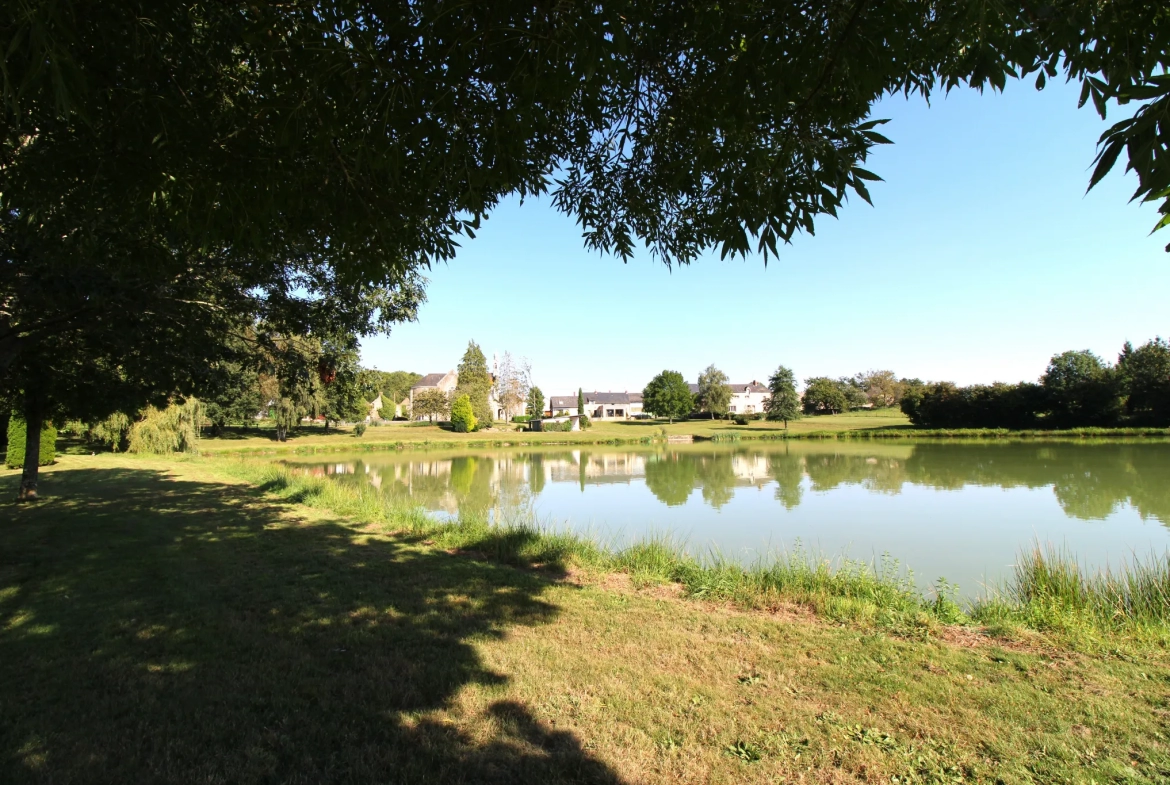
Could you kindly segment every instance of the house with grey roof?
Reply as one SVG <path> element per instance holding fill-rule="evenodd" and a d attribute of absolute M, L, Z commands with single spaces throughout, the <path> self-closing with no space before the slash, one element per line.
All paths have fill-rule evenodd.
<path fill-rule="evenodd" d="M 551 416 L 572 416 L 584 413 L 592 420 L 622 420 L 643 415 L 642 402 L 642 394 L 638 392 L 605 392 L 593 391 L 583 393 L 585 400 L 584 412 L 578 412 L 578 398 L 577 394 L 565 396 L 551 396 L 549 400 L 549 412 Z"/>

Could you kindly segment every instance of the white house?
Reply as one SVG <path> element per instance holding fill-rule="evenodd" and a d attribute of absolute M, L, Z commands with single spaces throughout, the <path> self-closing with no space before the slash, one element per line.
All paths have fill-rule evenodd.
<path fill-rule="evenodd" d="M 732 393 L 729 404 L 729 414 L 756 414 L 764 412 L 764 402 L 769 394 L 769 388 L 754 380 L 749 383 L 732 383 L 728 385 L 731 389 Z M 700 391 L 698 384 L 688 384 L 692 394 L 696 394 Z"/>
<path fill-rule="evenodd" d="M 583 392 L 585 402 L 584 413 L 592 420 L 621 420 L 639 416 L 643 413 L 642 394 L 638 392 L 595 392 Z M 550 396 L 548 410 L 549 416 L 568 415 L 578 415 L 582 413 L 578 411 L 578 395 Z"/>

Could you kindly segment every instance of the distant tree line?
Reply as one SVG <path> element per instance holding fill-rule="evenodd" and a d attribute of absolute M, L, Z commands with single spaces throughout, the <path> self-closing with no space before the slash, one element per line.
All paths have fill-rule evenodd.
<path fill-rule="evenodd" d="M 901 408 L 916 426 L 931 428 L 1059 428 L 1133 426 L 1170 426 L 1170 342 L 1156 338 L 1136 348 L 1127 341 L 1115 364 L 1110 364 L 1090 351 L 1069 351 L 1053 356 L 1039 383 L 975 385 L 961 387 L 950 382 L 938 382 L 911 388 L 901 398 Z"/>
<path fill-rule="evenodd" d="M 802 412 L 809 415 L 835 414 L 863 408 L 888 408 L 898 406 L 908 391 L 923 387 L 923 381 L 916 379 L 899 379 L 892 370 L 872 370 L 853 376 L 834 379 L 827 377 L 813 377 L 805 380 L 805 390 L 802 400 Z"/>

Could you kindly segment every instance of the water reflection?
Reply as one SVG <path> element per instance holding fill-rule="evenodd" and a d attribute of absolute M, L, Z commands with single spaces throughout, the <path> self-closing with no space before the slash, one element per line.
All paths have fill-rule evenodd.
<path fill-rule="evenodd" d="M 955 491 L 972 486 L 1041 489 L 1050 487 L 1063 513 L 1075 519 L 1101 520 L 1128 506 L 1144 518 L 1170 525 L 1170 445 L 1159 443 L 1131 444 L 967 444 L 861 445 L 845 443 L 733 449 L 706 448 L 503 451 L 441 457 L 430 455 L 389 455 L 305 465 L 311 473 L 344 476 L 411 499 L 432 510 L 455 514 L 460 508 L 484 511 L 527 507 L 551 485 L 576 484 L 582 492 L 591 486 L 642 484 L 661 503 L 671 508 L 701 502 L 716 510 L 726 507 L 740 488 L 773 489 L 775 500 L 788 511 L 800 506 L 808 493 L 826 493 L 852 485 L 876 494 L 899 495 L 909 486 Z"/>

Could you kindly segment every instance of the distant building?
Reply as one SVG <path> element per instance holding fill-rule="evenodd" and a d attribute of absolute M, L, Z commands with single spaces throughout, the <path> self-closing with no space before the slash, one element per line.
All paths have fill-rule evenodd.
<path fill-rule="evenodd" d="M 732 383 L 728 385 L 731 389 L 732 395 L 729 404 L 729 414 L 755 414 L 764 412 L 764 402 L 769 394 L 769 388 L 754 380 L 749 383 Z M 692 394 L 698 394 L 700 387 L 696 384 L 688 384 Z"/>
<path fill-rule="evenodd" d="M 458 385 L 458 373 L 453 370 L 444 373 L 432 373 L 424 376 L 412 386 L 409 396 L 399 405 L 402 412 L 409 406 L 413 415 L 413 403 L 415 395 L 427 389 L 438 389 L 450 398 Z M 496 420 L 509 420 L 512 416 L 521 415 L 525 412 L 525 404 L 521 403 L 514 407 L 509 411 L 495 398 L 494 389 L 489 395 L 489 404 Z M 424 417 L 414 416 L 413 419 L 418 420 L 427 419 Z M 495 376 L 491 375 L 492 382 L 495 383 Z"/>
<path fill-rule="evenodd" d="M 550 416 L 566 415 L 570 416 L 584 414 L 592 420 L 622 420 L 643 415 L 642 396 L 640 392 L 593 392 L 583 392 L 585 403 L 584 412 L 578 412 L 578 398 L 577 394 L 566 396 L 550 396 L 548 412 Z"/>

